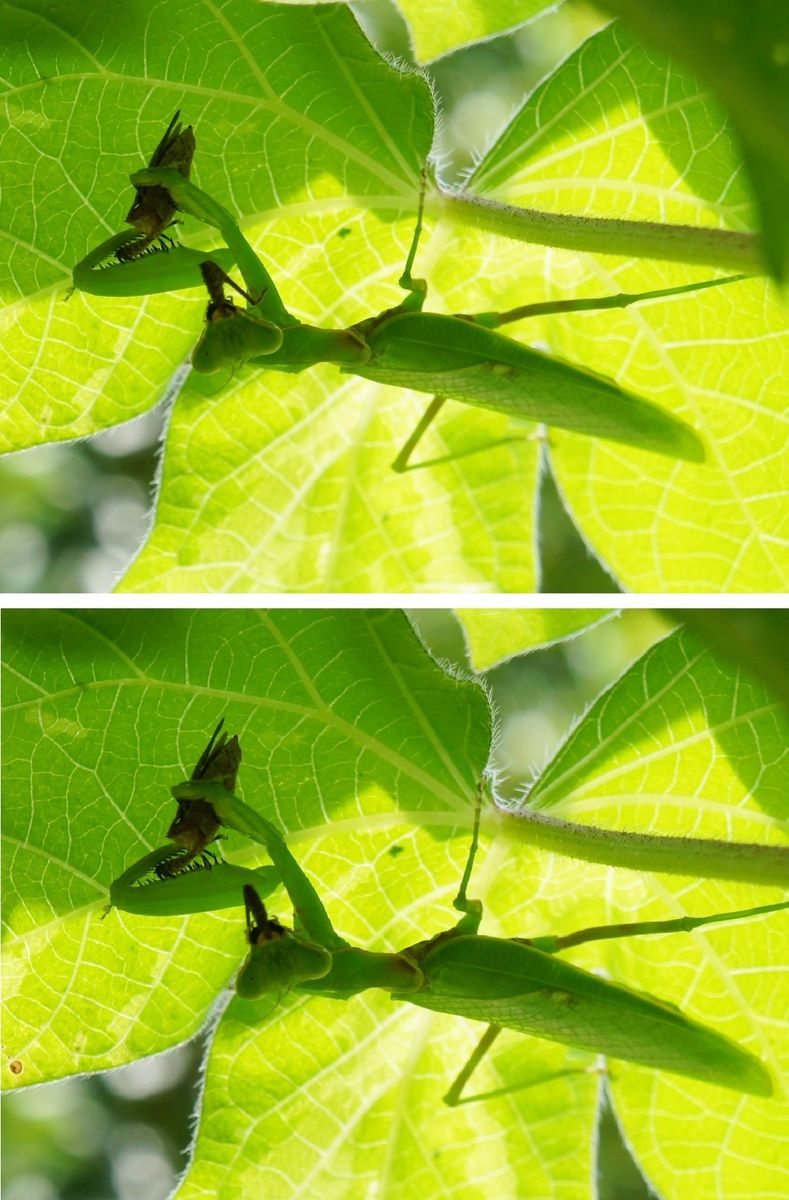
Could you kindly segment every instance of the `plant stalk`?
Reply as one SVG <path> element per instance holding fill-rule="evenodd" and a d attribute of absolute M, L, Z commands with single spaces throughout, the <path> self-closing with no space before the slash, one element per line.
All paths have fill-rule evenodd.
<path fill-rule="evenodd" d="M 730 843 L 721 840 L 633 833 L 580 825 L 526 809 L 500 811 L 496 819 L 499 832 L 524 843 L 584 861 L 658 873 L 722 879 L 789 888 L 789 847 L 748 843 Z"/>
<path fill-rule="evenodd" d="M 516 240 L 554 247 L 592 253 L 678 262 L 755 275 L 766 274 L 766 267 L 762 259 L 761 240 L 757 234 L 722 229 L 551 213 L 513 206 L 497 201 L 459 192 L 438 192 L 428 199 L 428 206 L 434 214 Z"/>

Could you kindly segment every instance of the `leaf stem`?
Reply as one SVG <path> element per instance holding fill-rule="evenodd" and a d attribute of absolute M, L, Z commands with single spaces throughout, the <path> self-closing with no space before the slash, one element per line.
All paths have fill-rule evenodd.
<path fill-rule="evenodd" d="M 743 843 L 731 843 L 720 840 L 632 833 L 585 826 L 527 810 L 503 810 L 497 817 L 498 830 L 505 835 L 534 846 L 589 862 L 652 872 L 742 881 L 768 886 L 789 887 L 789 847 Z"/>
<path fill-rule="evenodd" d="M 759 274 L 765 274 L 760 237 L 753 233 L 711 228 L 570 215 L 517 207 L 497 201 L 459 192 L 437 192 L 427 201 L 431 210 L 438 215 L 513 239 L 560 248 L 603 254 L 662 260 L 702 265 L 722 270 Z"/>

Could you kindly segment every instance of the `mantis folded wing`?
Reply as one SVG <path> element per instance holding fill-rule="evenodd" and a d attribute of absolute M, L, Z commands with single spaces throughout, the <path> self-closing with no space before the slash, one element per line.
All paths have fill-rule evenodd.
<path fill-rule="evenodd" d="M 627 925 L 595 927 L 558 938 L 494 938 L 478 934 L 483 905 L 466 895 L 479 838 L 479 804 L 468 860 L 454 905 L 460 916 L 455 925 L 433 937 L 394 953 L 375 953 L 353 947 L 336 932 L 321 900 L 275 826 L 216 781 L 195 776 L 171 790 L 185 814 L 193 804 L 210 806 L 218 822 L 264 845 L 273 863 L 262 880 L 243 879 L 242 888 L 247 917 L 248 954 L 238 978 L 239 995 L 248 999 L 291 986 L 301 991 L 346 999 L 371 987 L 388 989 L 393 999 L 491 1024 L 491 1028 L 447 1095 L 448 1102 L 457 1104 L 462 1087 L 498 1030 L 503 1027 L 645 1066 L 759 1095 L 770 1095 L 773 1085 L 764 1067 L 749 1051 L 658 998 L 603 979 L 555 956 L 561 948 L 603 938 L 666 933 L 716 922 L 744 919 L 789 907 L 789 901 L 735 912 Z M 146 894 L 175 894 L 184 911 L 203 911 L 209 906 L 200 893 L 229 895 L 236 883 L 226 870 L 220 886 L 213 883 L 219 866 L 149 883 Z M 269 917 L 261 898 L 273 889 L 275 879 L 283 882 L 294 910 L 294 931 Z M 123 876 L 125 900 L 133 867 Z"/>
<path fill-rule="evenodd" d="M 772 1094 L 771 1079 L 760 1062 L 726 1037 L 692 1019 L 668 1003 L 604 979 L 517 940 L 475 936 L 445 940 L 419 960 L 426 986 L 407 998 L 411 1003 L 434 1011 L 451 1013 L 634 1063 L 760 1095 Z"/>
<path fill-rule="evenodd" d="M 368 343 L 372 353 L 368 364 L 341 368 L 378 383 L 413 389 L 578 433 L 646 448 L 696 463 L 704 459 L 703 444 L 691 428 L 654 405 L 621 389 L 614 381 L 587 371 L 506 337 L 467 318 L 426 313 L 406 312 L 392 316 L 370 332 Z"/>

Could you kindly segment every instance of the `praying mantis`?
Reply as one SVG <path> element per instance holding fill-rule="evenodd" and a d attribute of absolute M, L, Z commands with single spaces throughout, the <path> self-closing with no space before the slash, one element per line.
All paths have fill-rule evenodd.
<path fill-rule="evenodd" d="M 688 931 L 709 924 L 745 919 L 789 908 L 789 901 L 726 913 L 587 928 L 568 935 L 531 938 L 485 936 L 479 932 L 484 906 L 467 894 L 479 845 L 481 786 L 478 791 L 469 855 L 453 905 L 460 917 L 448 929 L 396 952 L 373 952 L 353 946 L 337 932 L 316 889 L 294 857 L 276 826 L 237 797 L 225 784 L 235 780 L 235 767 L 214 770 L 217 754 L 238 740 L 219 737 L 221 721 L 190 779 L 171 788 L 179 812 L 170 832 L 179 845 L 154 851 L 128 869 L 110 888 L 111 905 L 131 912 L 168 915 L 245 905 L 247 954 L 236 979 L 237 996 L 247 1000 L 289 989 L 345 1001 L 370 988 L 386 989 L 393 1000 L 486 1023 L 488 1028 L 443 1099 L 450 1105 L 461 1103 L 464 1086 L 503 1027 L 600 1054 L 763 1097 L 772 1094 L 772 1080 L 760 1061 L 732 1040 L 685 1015 L 671 1003 L 607 980 L 557 957 L 560 950 L 597 940 Z M 264 846 L 273 865 L 251 870 L 212 860 L 206 851 L 224 826 Z M 281 882 L 293 907 L 292 929 L 270 917 L 262 900 Z M 179 857 L 186 870 L 173 869 Z"/>
<path fill-rule="evenodd" d="M 687 423 L 647 400 L 625 392 L 613 380 L 540 352 L 498 332 L 499 327 L 537 315 L 621 308 L 640 302 L 664 299 L 745 278 L 734 276 L 647 292 L 527 304 L 502 312 L 446 315 L 423 311 L 428 285 L 412 273 L 423 225 L 427 171 L 423 170 L 414 233 L 399 285 L 407 294 L 401 303 L 343 329 L 324 329 L 300 321 L 287 310 L 270 275 L 228 210 L 185 177 L 189 170 L 152 161 L 152 165 L 129 176 L 139 195 L 168 194 L 173 206 L 221 233 L 225 246 L 216 250 L 200 251 L 163 239 L 153 248 L 147 235 L 144 254 L 139 254 L 139 230 L 117 233 L 90 252 L 73 269 L 74 288 L 99 296 L 135 296 L 205 286 L 210 296 L 204 329 L 191 357 L 194 371 L 205 373 L 247 365 L 294 374 L 324 361 L 369 381 L 428 393 L 434 398 L 391 465 L 398 473 L 415 468 L 410 456 L 447 399 L 699 463 L 706 457 L 702 440 Z M 246 309 L 238 307 L 224 293 L 230 286 L 247 301 Z M 227 274 L 236 264 L 244 280 L 243 289 Z"/>

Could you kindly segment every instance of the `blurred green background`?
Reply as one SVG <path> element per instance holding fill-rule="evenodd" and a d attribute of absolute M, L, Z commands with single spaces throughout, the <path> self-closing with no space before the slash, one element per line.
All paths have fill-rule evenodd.
<path fill-rule="evenodd" d="M 163 1200 L 186 1165 L 202 1046 L 199 1038 L 174 1051 L 104 1075 L 60 1083 L 7 1097 L 3 1102 L 3 1200 Z M 632 610 L 614 616 L 564 643 L 510 660 L 483 673 L 498 715 L 499 733 L 495 761 L 503 795 L 518 794 L 550 756 L 591 701 L 673 625 L 672 618 L 652 612 Z M 611 1113 L 603 1119 L 599 1150 L 600 1200 L 647 1200 L 649 1193 L 619 1137 Z M 457 669 L 469 669 L 462 629 L 454 614 L 440 610 L 414 610 L 409 614 L 432 653 Z"/>
<path fill-rule="evenodd" d="M 110 591 L 147 535 L 159 444 L 171 401 L 164 401 L 148 414 L 86 442 L 49 446 L 6 457 L 0 464 L 0 592 L 103 592 Z M 605 20 L 590 7 L 577 2 L 545 14 L 517 32 L 447 56 L 430 65 L 442 114 L 437 150 L 444 175 L 451 183 L 461 177 L 539 80 Z M 583 544 L 562 505 L 550 476 L 545 473 L 540 504 L 540 538 L 543 592 L 614 592 L 619 589 Z M 372 41 L 383 51 L 412 62 L 406 26 L 392 0 L 365 0 L 354 7 Z"/>

